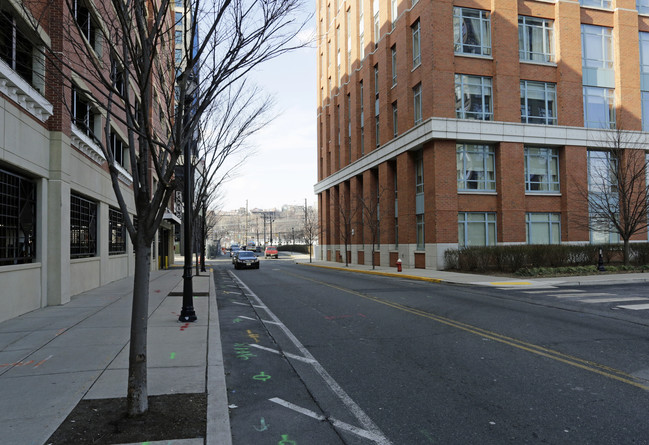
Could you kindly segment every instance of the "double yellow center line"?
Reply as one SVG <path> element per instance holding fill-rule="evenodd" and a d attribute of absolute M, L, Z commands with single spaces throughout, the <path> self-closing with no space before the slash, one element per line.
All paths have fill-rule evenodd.
<path fill-rule="evenodd" d="M 455 320 L 418 309 L 358 292 L 336 285 L 298 275 L 290 274 L 291 275 L 370 300 L 377 303 L 438 322 L 445 325 L 522 350 L 541 356 L 578 368 L 649 391 L 649 386 L 646 382 L 642 383 L 632 375 L 617 369 L 588 360 L 583 359 L 535 344 L 527 342 Z"/>

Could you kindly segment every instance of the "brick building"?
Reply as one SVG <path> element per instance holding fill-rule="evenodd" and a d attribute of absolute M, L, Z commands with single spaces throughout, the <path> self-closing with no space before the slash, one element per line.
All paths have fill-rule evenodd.
<path fill-rule="evenodd" d="M 405 267 L 443 269 L 444 250 L 460 246 L 503 244 L 617 242 L 617 233 L 591 230 L 584 223 L 589 213 L 582 190 L 589 184 L 589 171 L 601 164 L 611 129 L 622 129 L 624 134 L 642 136 L 649 128 L 649 0 L 462 0 L 319 0 L 317 8 L 318 44 L 318 181 L 322 258 L 341 261 L 347 246 L 350 262 L 371 264 L 372 234 L 376 235 L 375 264 L 393 265 L 400 256 Z M 645 231 L 635 239 L 648 239 Z"/>
<path fill-rule="evenodd" d="M 110 137 L 106 136 L 106 114 L 100 105 L 106 95 L 88 73 L 84 76 L 71 71 L 70 66 L 93 66 L 90 60 L 85 60 L 74 47 L 90 45 L 95 63 L 106 68 L 106 76 L 116 67 L 104 39 L 110 18 L 98 12 L 99 0 L 55 1 L 24 0 L 1 0 L 0 8 L 0 322 L 41 307 L 66 303 L 74 295 L 133 274 L 135 260 L 133 245 L 127 233 L 111 181 L 106 157 L 97 141 L 110 148 L 116 162 L 121 187 L 130 212 L 135 213 L 129 162 L 128 138 L 124 124 L 117 119 L 110 121 Z M 174 217 L 170 210 L 153 246 L 152 269 L 165 261 L 159 254 L 173 250 Z M 119 91 L 119 76 L 115 76 L 115 86 Z M 150 173 L 149 182 L 155 183 L 155 174 Z M 47 54 L 62 58 L 60 64 Z"/>

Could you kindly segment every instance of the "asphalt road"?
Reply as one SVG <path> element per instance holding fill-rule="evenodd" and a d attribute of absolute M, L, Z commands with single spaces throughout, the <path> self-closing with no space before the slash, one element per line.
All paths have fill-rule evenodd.
<path fill-rule="evenodd" d="M 649 444 L 649 428 L 646 418 L 649 408 L 649 332 L 641 311 L 618 309 L 614 303 L 581 303 L 575 298 L 557 298 L 563 294 L 552 289 L 534 294 L 519 290 L 426 283 L 300 266 L 281 260 L 262 260 L 260 269 L 236 271 L 226 262 L 216 266 L 217 293 L 234 444 L 324 445 L 345 444 L 500 444 L 511 443 L 592 444 Z M 613 290 L 575 288 L 575 293 L 642 294 L 642 288 L 618 286 Z M 596 295 L 590 299 L 613 299 Z"/>

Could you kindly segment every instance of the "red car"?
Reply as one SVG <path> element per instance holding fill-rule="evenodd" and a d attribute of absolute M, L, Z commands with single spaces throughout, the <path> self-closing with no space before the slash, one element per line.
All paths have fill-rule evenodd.
<path fill-rule="evenodd" d="M 272 258 L 278 258 L 278 252 L 277 247 L 273 246 L 267 246 L 265 249 L 265 258 L 271 257 Z"/>

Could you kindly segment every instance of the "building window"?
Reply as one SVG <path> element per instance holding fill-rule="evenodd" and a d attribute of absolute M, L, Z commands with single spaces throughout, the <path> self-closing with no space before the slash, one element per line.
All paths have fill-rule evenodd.
<path fill-rule="evenodd" d="M 380 34 L 379 11 L 379 2 L 378 0 L 374 0 L 373 3 L 373 16 L 374 34 L 375 48 L 378 47 L 378 43 L 380 39 Z"/>
<path fill-rule="evenodd" d="M 351 111 L 351 95 L 349 92 L 347 95 L 347 124 L 348 130 L 347 134 L 348 150 L 348 155 L 349 163 L 353 162 L 352 161 L 352 143 L 351 122 L 352 118 Z"/>
<path fill-rule="evenodd" d="M 377 148 L 380 145 L 379 126 L 380 102 L 379 101 L 379 74 L 378 65 L 375 65 L 374 70 L 374 75 L 375 97 L 375 140 Z"/>
<path fill-rule="evenodd" d="M 393 45 L 391 49 L 391 59 L 392 81 L 392 87 L 394 87 L 397 83 L 397 58 L 396 45 Z"/>
<path fill-rule="evenodd" d="M 361 63 L 364 58 L 365 53 L 364 42 L 364 9 L 363 0 L 359 0 L 358 4 L 359 16 L 359 51 Z"/>
<path fill-rule="evenodd" d="M 520 60 L 524 61 L 543 62 L 554 62 L 554 57 L 553 24 L 552 20 L 540 18 L 524 16 L 519 16 L 518 22 L 519 28 L 519 52 Z"/>
<path fill-rule="evenodd" d="M 454 7 L 453 25 L 454 31 L 455 54 L 474 54 L 486 56 L 491 55 L 490 16 L 488 11 L 458 7 Z"/>
<path fill-rule="evenodd" d="M 421 151 L 417 155 L 415 162 L 415 177 L 416 187 L 415 191 L 416 195 L 424 195 L 424 184 L 423 161 L 423 157 Z M 420 210 L 416 213 L 422 213 Z"/>
<path fill-rule="evenodd" d="M 557 125 L 556 106 L 556 85 L 553 83 L 539 82 L 523 80 L 520 83 L 521 109 L 521 123 L 553 125 Z"/>
<path fill-rule="evenodd" d="M 98 32 L 98 27 L 92 14 L 83 0 L 76 0 L 73 2 L 74 10 L 74 16 L 81 33 L 90 44 L 95 51 L 99 50 L 98 40 L 97 36 Z"/>
<path fill-rule="evenodd" d="M 115 132 L 111 131 L 111 135 L 110 148 L 114 158 L 114 161 L 118 164 L 124 167 L 126 166 L 126 155 L 125 157 L 126 152 L 125 145 L 118 135 Z"/>
<path fill-rule="evenodd" d="M 418 20 L 411 26 L 412 35 L 412 39 L 413 69 L 421 64 L 421 57 L 420 34 L 420 21 Z"/>
<path fill-rule="evenodd" d="M 525 169 L 526 191 L 531 192 L 560 192 L 559 175 L 559 157 L 556 149 L 551 148 L 531 147 L 525 147 Z"/>
<path fill-rule="evenodd" d="M 80 130 L 90 137 L 95 137 L 95 122 L 97 118 L 97 114 L 90 104 L 90 101 L 74 87 L 72 89 L 72 123 Z"/>
<path fill-rule="evenodd" d="M 73 193 L 72 192 L 70 204 L 70 252 L 71 258 L 91 257 L 96 255 L 97 239 L 97 204 L 94 202 Z"/>
<path fill-rule="evenodd" d="M 497 241 L 496 234 L 496 214 L 491 212 L 458 212 L 458 243 L 459 247 L 484 246 L 495 245 Z"/>
<path fill-rule="evenodd" d="M 416 250 L 425 250 L 425 236 L 424 238 L 425 231 L 425 227 L 424 214 L 416 214 Z"/>
<path fill-rule="evenodd" d="M 589 68 L 613 70 L 613 52 L 612 29 L 600 26 L 588 25 L 582 24 L 582 64 L 584 68 Z"/>
<path fill-rule="evenodd" d="M 488 77 L 455 74 L 455 83 L 456 117 L 463 119 L 492 120 L 493 115 L 492 108 L 492 79 Z"/>
<path fill-rule="evenodd" d="M 396 21 L 398 17 L 398 0 L 391 0 L 391 17 L 392 29 L 396 28 L 395 27 Z"/>
<path fill-rule="evenodd" d="M 496 191 L 495 165 L 495 153 L 493 147 L 486 145 L 464 144 L 461 143 L 456 145 L 457 181 L 458 191 Z"/>
<path fill-rule="evenodd" d="M 348 73 L 351 73 L 352 60 L 351 51 L 352 46 L 351 35 L 351 8 L 346 11 L 346 25 L 347 45 L 346 49 L 347 53 L 347 69 Z"/>
<path fill-rule="evenodd" d="M 379 147 L 380 145 L 380 132 L 379 117 L 377 114 L 375 117 L 375 131 L 376 147 Z"/>
<path fill-rule="evenodd" d="M 120 96 L 124 96 L 125 88 L 125 77 L 124 70 L 119 62 L 115 56 L 111 55 L 111 80 L 113 86 Z"/>
<path fill-rule="evenodd" d="M 365 154 L 364 153 L 364 104 L 364 85 L 362 79 L 359 83 L 360 107 L 360 128 L 361 132 L 360 137 L 360 143 L 361 155 Z"/>
<path fill-rule="evenodd" d="M 649 0 L 637 0 L 637 9 L 640 15 L 641 14 L 649 14 Z"/>
<path fill-rule="evenodd" d="M 607 9 L 611 9 L 611 0 L 580 0 L 580 6 L 594 7 Z"/>
<path fill-rule="evenodd" d="M 588 150 L 588 188 L 589 194 L 608 194 L 613 195 L 617 194 L 617 160 L 614 155 L 606 151 L 602 151 Z"/>
<path fill-rule="evenodd" d="M 418 250 L 423 250 L 425 245 L 424 234 L 424 172 L 423 153 L 421 150 L 416 153 L 415 162 L 415 203 L 416 225 L 416 241 Z"/>
<path fill-rule="evenodd" d="M 398 115 L 397 102 L 392 103 L 392 111 L 393 131 L 393 136 L 397 138 L 398 132 Z"/>
<path fill-rule="evenodd" d="M 6 11 L 0 11 L 0 59 L 4 60 L 9 66 L 13 70 L 24 80 L 32 86 L 36 88 L 36 79 L 34 79 L 34 46 L 22 29 L 21 23 L 18 22 L 17 18 L 13 13 Z"/>
<path fill-rule="evenodd" d="M 0 169 L 0 265 L 8 265 L 30 263 L 36 259 L 36 185 L 34 181 L 28 178 Z"/>
<path fill-rule="evenodd" d="M 614 97 L 614 89 L 595 87 L 583 86 L 584 118 L 584 126 L 588 128 L 593 128 L 614 129 L 616 124 Z"/>
<path fill-rule="evenodd" d="M 559 244 L 561 240 L 560 219 L 560 213 L 526 213 L 526 239 L 528 244 Z"/>
<path fill-rule="evenodd" d="M 421 83 L 413 88 L 413 105 L 414 123 L 415 125 L 419 124 L 422 120 L 422 106 L 421 87 Z"/>
<path fill-rule="evenodd" d="M 642 131 L 649 131 L 649 91 L 641 91 L 642 118 Z"/>
<path fill-rule="evenodd" d="M 112 255 L 126 253 L 126 232 L 122 212 L 119 210 L 111 207 L 109 210 L 109 254 Z"/>
<path fill-rule="evenodd" d="M 619 195 L 617 181 L 618 159 L 609 152 L 588 150 L 588 187 L 589 215 L 591 231 L 590 235 L 592 243 L 618 243 L 620 239 L 619 234 L 611 223 L 611 214 L 619 212 Z"/>
<path fill-rule="evenodd" d="M 642 127 L 643 131 L 649 131 L 649 32 L 640 32 L 639 35 L 640 63 L 640 77 L 641 75 L 640 83 L 642 107 Z M 649 6 L 647 6 L 647 13 L 649 13 Z M 649 5 L 649 0 L 646 0 L 648 5 Z"/>

